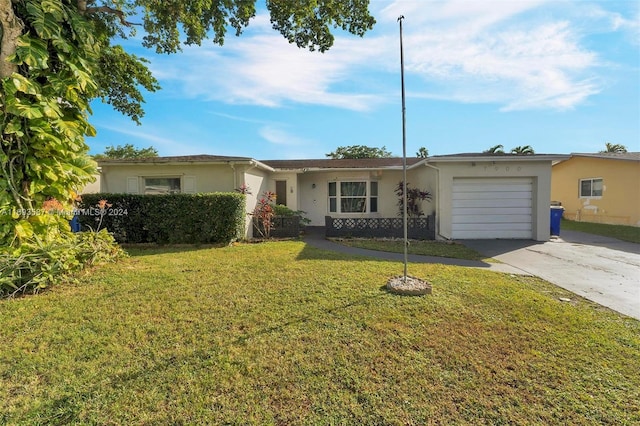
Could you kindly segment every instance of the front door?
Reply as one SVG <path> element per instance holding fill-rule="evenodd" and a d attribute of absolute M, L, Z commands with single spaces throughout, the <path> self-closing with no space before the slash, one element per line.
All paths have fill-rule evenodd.
<path fill-rule="evenodd" d="M 277 180 L 276 183 L 276 204 L 279 205 L 287 205 L 287 181 L 285 180 Z"/>

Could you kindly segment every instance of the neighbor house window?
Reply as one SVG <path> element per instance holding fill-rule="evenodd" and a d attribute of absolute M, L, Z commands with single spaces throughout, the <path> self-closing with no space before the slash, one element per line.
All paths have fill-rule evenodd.
<path fill-rule="evenodd" d="M 329 206 L 329 212 L 334 213 L 373 213 L 378 211 L 378 186 L 377 182 L 360 181 L 342 181 L 340 182 L 329 182 L 328 186 Z"/>
<path fill-rule="evenodd" d="M 580 179 L 580 197 L 597 197 L 602 196 L 603 182 L 602 178 L 596 178 L 592 179 Z"/>
<path fill-rule="evenodd" d="M 172 194 L 181 192 L 181 179 L 178 177 L 154 177 L 152 178 L 144 178 L 145 185 L 144 194 Z"/>

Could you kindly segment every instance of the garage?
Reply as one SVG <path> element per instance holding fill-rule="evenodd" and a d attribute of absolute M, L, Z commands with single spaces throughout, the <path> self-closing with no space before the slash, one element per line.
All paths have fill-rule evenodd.
<path fill-rule="evenodd" d="M 452 215 L 451 230 L 453 239 L 533 239 L 533 178 L 509 178 L 454 178 L 452 190 Z"/>

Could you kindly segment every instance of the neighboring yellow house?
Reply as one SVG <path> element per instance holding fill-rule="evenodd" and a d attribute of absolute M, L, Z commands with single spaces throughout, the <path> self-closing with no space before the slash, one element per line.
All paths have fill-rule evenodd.
<path fill-rule="evenodd" d="M 640 226 L 640 151 L 629 153 L 607 153 L 587 154 L 580 153 L 572 154 L 569 159 L 555 163 L 552 168 L 551 200 L 561 203 L 565 210 L 564 215 L 565 219 L 587 222 Z"/>

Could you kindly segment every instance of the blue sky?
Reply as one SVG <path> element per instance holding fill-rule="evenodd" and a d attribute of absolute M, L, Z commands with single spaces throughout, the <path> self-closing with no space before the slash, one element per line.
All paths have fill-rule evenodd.
<path fill-rule="evenodd" d="M 404 14 L 403 33 L 405 68 L 407 155 L 412 156 L 423 145 L 431 155 L 478 152 L 500 143 L 508 150 L 516 146 L 531 145 L 537 153 L 598 152 L 608 142 L 626 145 L 630 151 L 640 151 L 640 1 L 448 1 L 371 0 L 370 9 L 378 24 L 362 38 L 337 31 L 334 47 L 325 54 L 298 49 L 270 27 L 268 15 L 260 11 L 241 37 L 230 34 L 222 47 L 208 40 L 174 55 L 158 55 L 141 47 L 138 38 L 123 41 L 127 50 L 151 60 L 150 67 L 163 89 L 146 95 L 145 115 L 140 126 L 96 100 L 91 120 L 99 134 L 87 140 L 93 154 L 103 152 L 106 146 L 130 143 L 141 148 L 153 146 L 163 155 L 213 154 L 270 159 L 322 158 L 339 146 L 355 145 L 384 146 L 395 155 L 402 155 L 402 124 L 398 17 Z"/>

